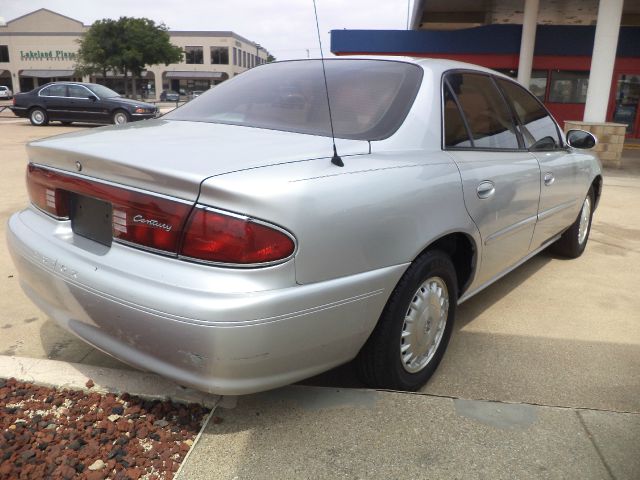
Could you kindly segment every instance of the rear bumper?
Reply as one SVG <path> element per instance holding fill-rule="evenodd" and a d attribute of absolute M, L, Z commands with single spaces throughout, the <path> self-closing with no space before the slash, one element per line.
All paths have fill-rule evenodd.
<path fill-rule="evenodd" d="M 293 261 L 270 268 L 249 271 L 215 268 L 164 257 L 115 244 L 110 249 L 73 235 L 67 222 L 56 221 L 35 210 L 27 209 L 12 216 L 8 222 L 7 241 L 24 291 L 43 311 L 65 328 L 97 348 L 131 365 L 156 372 L 181 384 L 217 394 L 245 394 L 277 387 L 308 377 L 349 360 L 355 356 L 373 328 L 391 291 L 406 268 L 402 265 L 310 285 L 296 285 Z"/>
<path fill-rule="evenodd" d="M 26 107 L 12 106 L 7 107 L 17 116 L 20 117 L 25 118 L 28 116 L 27 113 L 28 111 Z"/>

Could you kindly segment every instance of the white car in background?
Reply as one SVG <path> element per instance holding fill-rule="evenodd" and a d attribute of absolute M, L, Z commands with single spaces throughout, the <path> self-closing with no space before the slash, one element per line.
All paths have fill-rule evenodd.
<path fill-rule="evenodd" d="M 0 86 L 0 99 L 12 99 L 13 97 L 13 93 L 8 87 L 4 86 Z"/>

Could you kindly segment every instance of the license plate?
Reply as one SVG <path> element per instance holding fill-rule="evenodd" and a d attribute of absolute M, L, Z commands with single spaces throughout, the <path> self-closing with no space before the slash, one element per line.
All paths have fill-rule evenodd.
<path fill-rule="evenodd" d="M 112 207 L 110 203 L 90 197 L 77 194 L 71 196 L 71 223 L 74 233 L 107 246 L 111 246 L 113 236 L 112 231 Z"/>

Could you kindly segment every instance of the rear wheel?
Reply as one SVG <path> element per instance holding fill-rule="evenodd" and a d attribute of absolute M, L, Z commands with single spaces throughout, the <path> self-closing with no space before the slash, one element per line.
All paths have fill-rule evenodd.
<path fill-rule="evenodd" d="M 436 250 L 427 252 L 420 256 L 405 273 L 391 295 L 376 327 L 357 358 L 357 367 L 361 380 L 371 387 L 401 390 L 416 390 L 423 386 L 435 371 L 446 350 L 452 330 L 457 302 L 457 279 L 455 269 L 450 259 L 445 253 Z"/>
<path fill-rule="evenodd" d="M 594 201 L 594 195 L 593 188 L 590 188 L 588 194 L 583 202 L 582 207 L 578 216 L 574 223 L 564 232 L 559 240 L 552 245 L 552 251 L 569 258 L 576 258 L 582 255 L 586 247 L 590 231 L 592 221 Z"/>
<path fill-rule="evenodd" d="M 113 113 L 112 120 L 115 125 L 120 125 L 128 123 L 130 121 L 129 114 L 123 110 L 118 110 Z"/>
<path fill-rule="evenodd" d="M 48 116 L 45 110 L 38 107 L 31 109 L 29 114 L 29 118 L 32 125 L 37 126 L 44 126 L 48 124 Z"/>

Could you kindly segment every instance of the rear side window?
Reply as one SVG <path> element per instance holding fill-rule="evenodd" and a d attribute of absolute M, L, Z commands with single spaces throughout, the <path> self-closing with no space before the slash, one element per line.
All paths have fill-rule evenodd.
<path fill-rule="evenodd" d="M 457 148 L 471 147 L 472 145 L 463 119 L 454 97 L 449 86 L 445 83 L 444 92 L 444 117 L 445 139 L 445 146 Z"/>
<path fill-rule="evenodd" d="M 520 128 L 526 147 L 532 150 L 552 150 L 560 147 L 560 142 L 555 122 L 548 113 L 536 99 L 535 97 L 522 87 L 512 82 L 501 79 L 496 79 L 499 85 L 512 105 L 520 123 Z"/>
<path fill-rule="evenodd" d="M 66 85 L 52 85 L 47 87 L 40 92 L 40 96 L 50 96 L 65 97 L 67 88 Z"/>
<path fill-rule="evenodd" d="M 511 113 L 506 103 L 490 77 L 486 75 L 469 73 L 454 73 L 447 75 L 446 79 L 452 91 L 456 96 L 466 119 L 472 136 L 473 147 L 491 149 L 519 149 L 519 144 L 516 129 Z M 447 124 L 446 111 L 445 112 L 445 125 Z"/>

